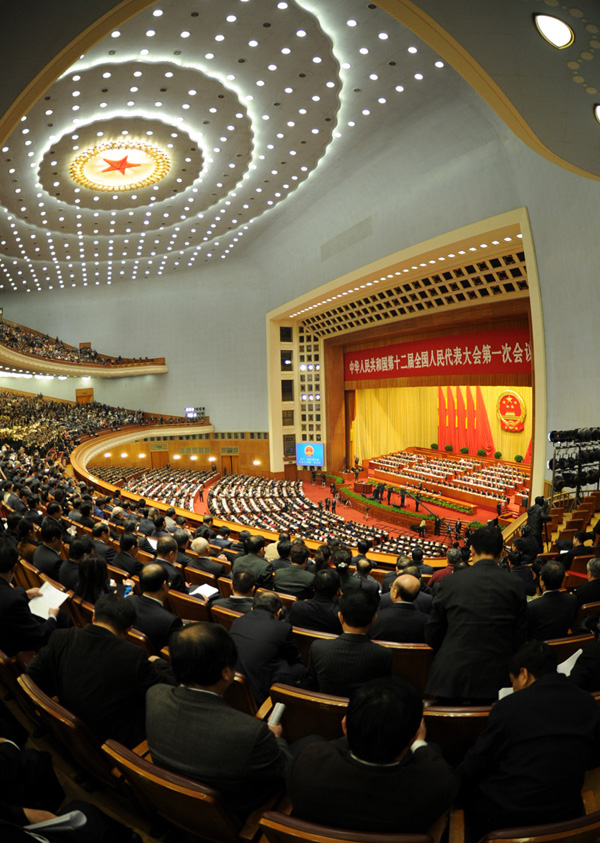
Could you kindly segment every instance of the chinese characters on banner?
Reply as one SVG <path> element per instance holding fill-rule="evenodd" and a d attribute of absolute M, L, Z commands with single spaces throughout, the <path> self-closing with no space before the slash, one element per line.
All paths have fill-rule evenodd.
<path fill-rule="evenodd" d="M 527 373 L 531 372 L 531 342 L 528 328 L 517 328 L 509 330 L 496 330 L 394 344 L 377 348 L 366 349 L 344 353 L 345 380 L 371 380 L 387 378 L 465 374 Z"/>

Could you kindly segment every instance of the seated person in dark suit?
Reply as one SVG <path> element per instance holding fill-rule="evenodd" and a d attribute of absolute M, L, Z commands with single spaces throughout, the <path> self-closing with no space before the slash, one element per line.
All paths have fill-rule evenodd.
<path fill-rule="evenodd" d="M 91 528 L 97 523 L 94 520 L 91 516 L 92 510 L 92 506 L 89 502 L 85 502 L 81 504 L 80 511 L 81 515 L 80 519 L 80 523 L 84 526 Z"/>
<path fill-rule="evenodd" d="M 265 549 L 265 542 L 263 536 L 252 536 L 245 542 L 246 550 L 246 554 L 235 559 L 233 563 L 233 572 L 240 570 L 249 570 L 254 574 L 256 581 L 258 587 L 270 588 L 272 581 L 272 569 L 269 563 L 264 559 Z"/>
<path fill-rule="evenodd" d="M 411 554 L 413 563 L 418 567 L 420 574 L 433 574 L 435 570 L 434 568 L 422 562 L 424 554 L 421 546 L 417 545 L 412 549 Z"/>
<path fill-rule="evenodd" d="M 286 541 L 290 543 L 290 550 L 291 548 L 291 537 L 289 532 L 279 532 L 278 541 L 272 542 L 266 547 L 265 554 L 265 558 L 268 562 L 273 563 L 278 558 L 282 556 L 279 546 L 279 542 Z"/>
<path fill-rule="evenodd" d="M 529 597 L 535 595 L 537 588 L 537 580 L 533 573 L 530 557 L 526 553 L 526 548 L 523 539 L 518 538 L 513 541 L 512 548 L 507 555 L 509 570 L 512 575 L 517 576 L 522 580 L 526 593 Z"/>
<path fill-rule="evenodd" d="M 102 595 L 114 593 L 116 589 L 110 585 L 106 560 L 92 552 L 83 556 L 79 564 L 79 577 L 74 589 L 75 596 L 81 598 L 86 602 L 94 604 Z"/>
<path fill-rule="evenodd" d="M 156 652 L 159 653 L 164 646 L 168 645 L 171 634 L 182 626 L 182 620 L 174 615 L 164 607 L 164 602 L 169 592 L 167 572 L 159 563 L 148 563 L 143 569 L 140 575 L 141 596 L 132 594 L 128 599 L 135 606 L 136 614 L 135 628 L 147 636 Z"/>
<path fill-rule="evenodd" d="M 105 559 L 108 564 L 113 564 L 114 557 L 116 556 L 116 551 L 108 542 L 110 538 L 109 526 L 105 522 L 101 522 L 96 524 L 92 530 L 92 538 L 94 543 L 95 553 Z"/>
<path fill-rule="evenodd" d="M 348 546 L 339 544 L 332 550 L 331 560 L 340 578 L 340 589 L 344 595 L 346 592 L 359 590 L 361 585 L 359 580 L 350 574 L 349 567 L 351 563 L 352 555 L 350 548 Z"/>
<path fill-rule="evenodd" d="M 531 641 L 512 657 L 510 670 L 514 693 L 497 702 L 491 710 L 486 728 L 458 768 L 466 819 L 475 841 L 491 830 L 559 822 L 577 817 L 584 813 L 581 794 L 586 769 L 598 765 L 599 739 L 599 712 L 593 697 L 575 686 L 568 677 L 556 673 L 556 657 L 545 642 Z"/>
<path fill-rule="evenodd" d="M 405 565 L 397 562 L 397 571 L 400 564 L 399 574 L 395 572 L 392 584 L 398 576 L 404 574 L 410 575 L 417 579 L 419 583 L 419 592 L 414 602 L 414 604 L 418 610 L 427 614 L 431 611 L 433 597 L 428 586 L 424 584 L 416 566 L 412 565 L 409 559 L 409 564 Z M 378 612 L 392 605 L 392 601 L 390 591 L 381 595 Z M 398 560 L 402 559 L 406 559 L 409 557 L 398 557 Z"/>
<path fill-rule="evenodd" d="M 158 539 L 156 562 L 160 563 L 166 571 L 169 579 L 169 587 L 174 590 L 187 594 L 188 590 L 184 578 L 175 565 L 178 550 L 176 540 L 168 534 Z"/>
<path fill-rule="evenodd" d="M 18 528 L 18 534 L 19 540 L 17 546 L 18 553 L 21 558 L 32 564 L 33 562 L 33 554 L 40 543 L 37 541 L 32 522 L 24 517 L 19 521 Z"/>
<path fill-rule="evenodd" d="M 29 606 L 30 599 L 40 593 L 38 588 L 26 589 L 16 586 L 11 586 L 18 561 L 18 554 L 16 548 L 6 541 L 0 540 L 0 647 L 9 657 L 21 650 L 37 650 L 44 645 L 57 627 L 59 609 L 50 609 L 46 620 L 32 613 Z"/>
<path fill-rule="evenodd" d="M 424 833 L 452 804 L 457 788 L 456 777 L 437 749 L 427 744 L 422 701 L 417 691 L 399 678 L 389 677 L 366 682 L 353 691 L 342 725 L 346 737 L 332 741 L 311 743 L 303 749 L 293 763 L 289 781 L 289 793 L 293 806 L 293 814 L 303 820 L 347 830 L 380 833 Z"/>
<path fill-rule="evenodd" d="M 273 683 L 280 682 L 291 685 L 300 684 L 304 678 L 305 670 L 298 650 L 293 638 L 291 625 L 282 620 L 282 605 L 280 597 L 276 593 L 268 592 L 255 596 L 252 610 L 233 621 L 230 631 L 238 649 L 238 669 L 246 675 L 255 698 L 259 706 L 265 700 Z"/>
<path fill-rule="evenodd" d="M 154 520 L 154 529 L 151 534 L 151 538 L 158 539 L 162 537 L 167 537 L 171 535 L 166 528 L 166 521 L 165 517 L 161 515 L 157 515 Z"/>
<path fill-rule="evenodd" d="M 9 541 L 16 549 L 19 539 L 18 526 L 21 520 L 21 514 L 14 512 L 8 514 L 6 521 L 6 528 L 2 533 L 1 537 Z"/>
<path fill-rule="evenodd" d="M 280 541 L 276 543 L 277 553 L 276 557 L 274 559 L 270 560 L 273 570 L 276 571 L 281 568 L 287 568 L 291 567 L 292 563 L 290 558 L 290 554 L 292 549 L 292 542 L 288 539 L 280 539 Z"/>
<path fill-rule="evenodd" d="M 155 507 L 149 508 L 144 507 L 142 510 L 142 518 L 140 519 L 138 528 L 139 532 L 146 536 L 151 536 L 155 529 L 154 518 L 158 515 L 158 511 Z"/>
<path fill-rule="evenodd" d="M 371 561 L 365 558 L 359 558 L 356 564 L 356 568 L 357 568 L 355 576 L 359 580 L 361 588 L 365 590 L 369 590 L 379 601 L 379 582 L 369 575 L 373 567 Z"/>
<path fill-rule="evenodd" d="M 329 568 L 318 571 L 314 579 L 314 597 L 307 600 L 298 600 L 294 602 L 289 610 L 288 619 L 293 626 L 319 631 L 341 634 L 342 630 L 338 615 L 339 606 L 337 600 L 340 595 L 340 578 L 335 570 Z"/>
<path fill-rule="evenodd" d="M 210 601 L 210 606 L 216 606 L 229 609 L 233 611 L 244 613 L 251 611 L 253 603 L 253 598 L 255 590 L 255 579 L 253 574 L 248 571 L 239 571 L 233 574 L 232 580 L 233 594 L 225 598 L 217 595 L 215 599 Z"/>
<path fill-rule="evenodd" d="M 574 558 L 581 555 L 588 555 L 594 552 L 591 546 L 586 547 L 585 543 L 591 536 L 584 531 L 576 531 L 574 535 L 571 548 L 561 553 L 555 558 L 562 563 L 566 570 L 570 569 Z M 559 548 L 561 547 L 559 541 Z"/>
<path fill-rule="evenodd" d="M 190 557 L 186 555 L 185 551 L 190 545 L 191 534 L 186 530 L 178 526 L 172 531 L 173 537 L 177 543 L 178 550 L 176 562 L 184 568 L 188 566 L 192 561 Z"/>
<path fill-rule="evenodd" d="M 547 563 L 541 568 L 540 581 L 542 596 L 527 603 L 527 616 L 528 638 L 535 638 L 539 640 L 547 640 L 566 636 L 577 611 L 577 601 L 575 595 L 559 591 L 562 586 L 565 574 L 565 568 L 560 562 L 552 561 Z"/>
<path fill-rule="evenodd" d="M 232 708 L 223 699 L 223 695 L 233 681 L 238 655 L 234 641 L 224 628 L 218 624 L 201 623 L 191 625 L 177 632 L 172 638 L 170 649 L 171 660 L 178 687 L 151 688 L 147 695 L 147 725 L 149 746 L 155 763 L 197 780 L 221 793 L 230 807 L 242 818 L 263 802 L 273 792 L 283 786 L 290 758 L 286 743 L 281 737 L 281 725 L 270 727 L 263 721 Z"/>
<path fill-rule="evenodd" d="M 33 555 L 33 563 L 38 570 L 55 580 L 58 580 L 60 568 L 63 561 L 61 554 L 62 548 L 62 530 L 59 524 L 52 519 L 48 519 L 42 526 L 41 531 L 41 539 L 42 543 L 35 551 Z"/>
<path fill-rule="evenodd" d="M 227 549 L 231 547 L 233 543 L 229 538 L 231 531 L 229 527 L 223 526 L 219 530 L 218 535 L 213 539 L 212 543 L 224 549 Z"/>
<path fill-rule="evenodd" d="M 424 629 L 427 619 L 427 615 L 417 609 L 414 602 L 419 593 L 420 585 L 416 578 L 408 574 L 404 574 L 397 578 L 393 585 L 390 593 L 392 604 L 389 608 L 379 609 L 377 617 L 369 631 L 369 638 L 374 639 L 410 643 L 424 643 Z"/>
<path fill-rule="evenodd" d="M 216 577 L 226 576 L 226 569 L 221 563 L 209 557 L 209 544 L 206 538 L 197 537 L 191 542 L 191 549 L 194 553 L 198 554 L 198 558 L 193 557 L 189 557 L 188 566 L 214 575 Z"/>
<path fill-rule="evenodd" d="M 125 532 L 120 537 L 119 542 L 120 552 L 116 554 L 111 564 L 116 567 L 132 576 L 139 576 L 143 568 L 143 563 L 136 558 L 138 550 L 138 537 L 133 533 Z"/>
<path fill-rule="evenodd" d="M 124 533 L 130 533 L 136 536 L 139 550 L 152 556 L 156 556 L 156 550 L 150 543 L 145 535 L 139 531 L 138 522 L 133 519 L 129 519 L 125 521 L 124 528 Z"/>
<path fill-rule="evenodd" d="M 587 603 L 600 602 L 600 558 L 595 558 L 588 561 L 587 566 L 587 582 L 575 589 L 574 594 L 576 598 L 578 608 Z"/>
<path fill-rule="evenodd" d="M 277 591 L 294 595 L 300 600 L 312 597 L 314 593 L 313 589 L 314 575 L 305 570 L 305 566 L 310 554 L 309 549 L 302 543 L 295 543 L 290 551 L 291 566 L 280 568 L 275 571 L 273 587 Z"/>
<path fill-rule="evenodd" d="M 81 535 L 73 539 L 69 548 L 69 555 L 68 559 L 63 561 L 60 567 L 59 574 L 59 582 L 69 590 L 74 591 L 78 585 L 79 579 L 79 565 L 83 558 L 94 551 L 94 547 L 92 539 L 89 536 Z"/>
<path fill-rule="evenodd" d="M 388 594 L 394 581 L 403 573 L 406 566 L 411 565 L 412 561 L 408 556 L 401 554 L 396 558 L 395 570 L 389 572 L 384 575 L 381 589 L 382 595 Z"/>
<path fill-rule="evenodd" d="M 125 640 L 128 631 L 136 622 L 136 612 L 132 602 L 113 594 L 102 595 L 96 605 L 93 623 L 83 628 L 60 630 L 53 634 L 48 645 L 28 664 L 27 673 L 44 692 L 51 696 L 57 695 L 61 703 L 70 711 L 80 717 L 101 741 L 111 737 L 129 747 L 135 746 L 145 738 L 145 695 L 148 688 L 160 682 L 174 682 L 169 664 L 161 659 L 150 661 L 141 647 Z"/>
<path fill-rule="evenodd" d="M 390 676 L 392 672 L 392 651 L 370 641 L 368 637 L 368 631 L 376 617 L 377 600 L 369 591 L 359 589 L 342 595 L 339 605 L 339 619 L 344 633 L 334 640 L 315 640 L 310 647 L 307 674 L 307 684 L 309 688 L 330 694 L 348 696 L 353 690 L 364 682 L 384 676 Z"/>

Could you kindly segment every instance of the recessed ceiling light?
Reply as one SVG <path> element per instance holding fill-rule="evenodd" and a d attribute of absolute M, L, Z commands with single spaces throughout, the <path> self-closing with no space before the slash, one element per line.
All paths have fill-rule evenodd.
<path fill-rule="evenodd" d="M 574 39 L 574 32 L 568 24 L 558 18 L 552 16 L 540 14 L 533 15 L 536 28 L 545 40 L 558 49 L 565 49 L 573 43 Z"/>
<path fill-rule="evenodd" d="M 600 104 L 595 104 L 593 108 L 594 110 L 594 115 L 597 121 L 600 123 Z"/>

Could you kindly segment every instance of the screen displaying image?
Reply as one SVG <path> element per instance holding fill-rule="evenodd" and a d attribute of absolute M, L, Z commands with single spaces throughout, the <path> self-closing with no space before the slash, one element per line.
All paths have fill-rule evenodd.
<path fill-rule="evenodd" d="M 324 463 L 324 443 L 305 442 L 296 444 L 296 464 L 302 466 L 322 466 Z"/>

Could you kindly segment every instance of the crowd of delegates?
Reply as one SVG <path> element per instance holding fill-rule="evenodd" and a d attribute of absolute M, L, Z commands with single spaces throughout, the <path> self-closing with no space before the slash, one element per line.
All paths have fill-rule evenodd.
<path fill-rule="evenodd" d="M 53 447 L 57 453 L 62 452 L 67 456 L 79 442 L 81 437 L 115 429 L 128 425 L 145 423 L 143 412 L 108 406 L 97 402 L 84 403 L 80 404 L 47 400 L 41 395 L 35 396 L 25 396 L 3 391 L 0 394 L 0 440 L 17 449 L 23 447 L 30 453 L 37 452 L 44 453 Z"/>
<path fill-rule="evenodd" d="M 248 475 L 231 474 L 222 478 L 208 491 L 208 506 L 211 514 L 229 521 L 275 532 L 286 530 L 307 539 L 323 541 L 332 535 L 354 546 L 360 537 L 365 537 L 378 544 L 388 537 L 387 532 L 371 525 L 354 522 L 326 509 L 323 504 L 316 504 L 305 495 L 301 481 L 272 480 Z"/>
<path fill-rule="evenodd" d="M 199 490 L 203 489 L 205 483 L 213 475 L 212 471 L 189 469 L 165 468 L 146 470 L 131 479 L 126 479 L 122 489 L 174 506 L 193 511 L 195 497 Z"/>
<path fill-rule="evenodd" d="M 140 474 L 140 468 L 133 466 L 97 466 L 92 463 L 86 466 L 90 473 L 104 481 L 114 485 L 119 484 L 125 481 L 129 478 Z"/>
<path fill-rule="evenodd" d="M 46 359 L 77 363 L 91 363 L 104 365 L 127 364 L 150 359 L 148 358 L 134 358 L 110 357 L 99 353 L 90 347 L 78 348 L 70 346 L 62 341 L 58 337 L 53 338 L 46 334 L 41 334 L 18 325 L 8 323 L 0 318 L 0 343 L 16 351 L 34 355 Z"/>

